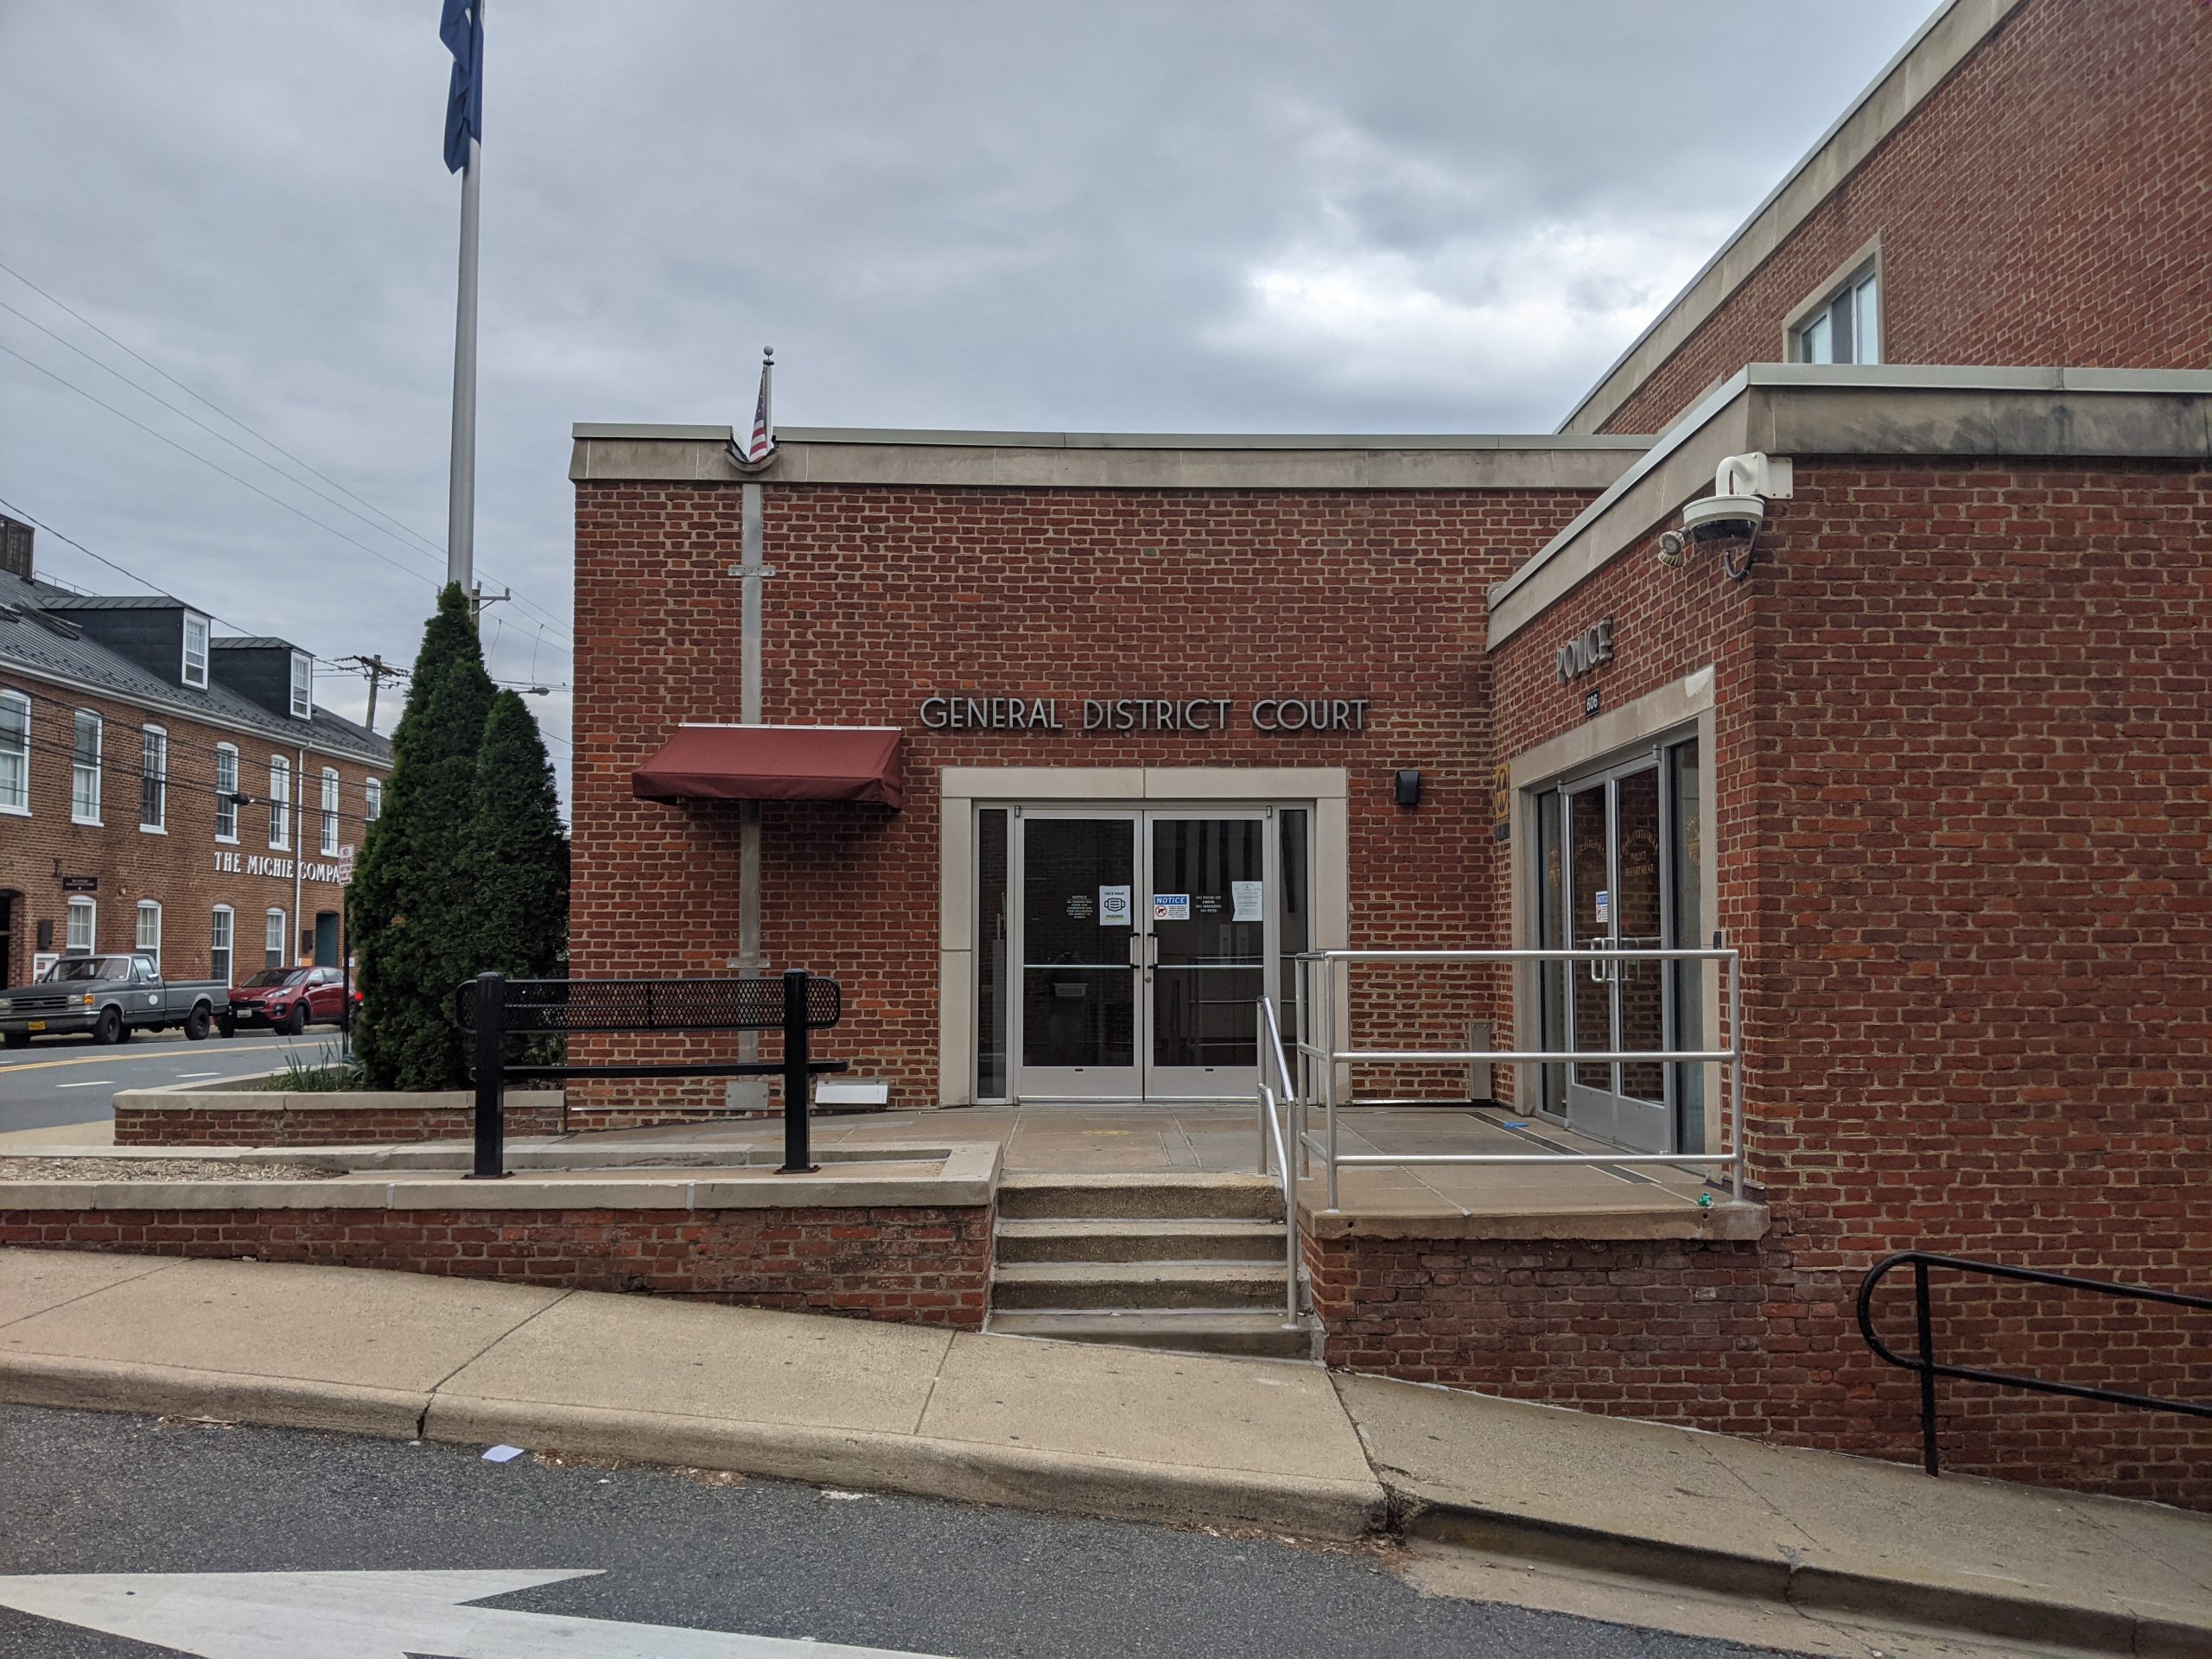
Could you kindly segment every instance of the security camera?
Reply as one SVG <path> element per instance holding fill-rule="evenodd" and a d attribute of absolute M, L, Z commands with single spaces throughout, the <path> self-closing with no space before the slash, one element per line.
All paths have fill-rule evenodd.
<path fill-rule="evenodd" d="M 1700 543 L 1718 540 L 1746 540 L 1755 536 L 1764 518 L 1764 502 L 1759 496 L 1748 494 L 1722 494 L 1692 501 L 1683 508 L 1683 528 L 1692 541 Z"/>

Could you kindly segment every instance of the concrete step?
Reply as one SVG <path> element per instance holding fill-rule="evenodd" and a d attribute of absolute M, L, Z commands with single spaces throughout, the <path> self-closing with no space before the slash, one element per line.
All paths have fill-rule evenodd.
<path fill-rule="evenodd" d="M 998 1197 L 1000 1215 L 1015 1219 L 1182 1218 L 1282 1219 L 1281 1190 L 1271 1177 L 1178 1173 L 1132 1174 L 1012 1174 L 1001 1178 Z"/>
<path fill-rule="evenodd" d="M 990 1334 L 1124 1345 L 1198 1353 L 1310 1359 L 1313 1357 L 1313 1332 L 1306 1324 L 1286 1326 L 1281 1310 L 1208 1309 L 1135 1310 L 1095 1308 L 992 1312 L 985 1330 Z"/>
<path fill-rule="evenodd" d="M 1286 1266 L 1214 1262 L 1046 1262 L 1003 1264 L 995 1273 L 991 1297 L 993 1309 L 1207 1308 L 1224 1309 L 1269 1306 L 1284 1301 Z"/>
<path fill-rule="evenodd" d="M 1285 1226 L 1280 1220 L 1177 1217 L 1162 1219 L 1115 1218 L 1001 1220 L 997 1226 L 996 1259 L 1001 1264 L 1053 1262 L 1120 1262 L 1145 1261 L 1281 1262 L 1285 1250 Z"/>

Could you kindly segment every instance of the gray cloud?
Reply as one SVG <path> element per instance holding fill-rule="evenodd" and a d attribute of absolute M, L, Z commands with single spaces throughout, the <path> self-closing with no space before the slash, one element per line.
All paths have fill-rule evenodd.
<path fill-rule="evenodd" d="M 1911 33 L 1929 0 L 1529 3 L 823 3 L 791 9 L 695 0 L 491 0 L 485 181 L 479 563 L 557 620 L 501 606 L 488 629 L 498 675 L 565 682 L 569 549 L 567 430 L 573 419 L 746 420 L 761 343 L 779 347 L 779 416 L 791 423 L 1207 430 L 1546 430 Z M 0 118 L 0 257 L 206 395 L 429 538 L 442 543 L 457 188 L 438 155 L 446 70 L 434 3 L 41 5 L 3 0 L 0 54 L 14 71 Z M 441 560 L 289 486 L 3 312 L 0 342 L 373 549 L 393 566 L 241 488 L 10 357 L 0 357 L 0 493 L 152 581 L 208 601 L 239 627 L 292 636 L 323 656 L 410 654 Z M 174 401 L 182 396 L 3 275 L 0 298 Z M 124 584 L 48 539 L 46 568 L 83 586 Z M 358 711 L 359 683 L 333 677 L 321 699 Z M 538 703 L 552 732 L 568 732 L 559 696 Z"/>

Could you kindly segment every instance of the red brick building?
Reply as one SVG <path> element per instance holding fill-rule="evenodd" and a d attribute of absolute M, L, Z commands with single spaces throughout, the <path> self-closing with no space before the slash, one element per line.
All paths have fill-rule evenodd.
<path fill-rule="evenodd" d="M 838 1048 L 905 1105 L 1251 1097 L 1256 998 L 1297 1017 L 1285 959 L 1308 947 L 1728 947 L 1743 954 L 1744 1146 L 1754 1230 L 1370 1229 L 1309 1237 L 1306 1261 L 1331 1359 L 1363 1368 L 1885 1455 L 1911 1454 L 1913 1386 L 1859 1345 L 1849 1299 L 1871 1262 L 1913 1247 L 2200 1291 L 2212 1276 L 2206 1046 L 2212 1011 L 2212 15 L 2150 4 L 1963 0 L 1945 7 L 1551 437 L 1201 438 L 788 430 L 765 466 L 738 465 L 725 427 L 576 428 L 578 700 L 573 956 L 581 974 L 810 965 L 847 987 Z M 1717 974 L 1645 963 L 1607 977 L 1574 967 L 1429 975 L 1404 999 L 1354 1006 L 1352 1027 L 1411 1044 L 1664 1052 L 1728 1039 Z M 1961 1392 L 1948 1430 L 1959 1466 L 2212 1502 L 2212 1443 L 2184 1421 L 2007 1394 Z M 1506 1065 L 1467 1091 L 1599 1144 L 1674 1156 L 1736 1146 L 1715 1065 Z M 2203 1346 L 2140 1310 L 1999 1298 L 1947 1316 L 1944 1340 L 1985 1363 L 2186 1394 Z M 764 563 L 760 709 L 744 707 L 747 520 Z M 760 799 L 761 938 L 740 938 L 746 797 Z M 723 732 L 751 719 L 811 730 L 798 761 Z M 655 760 L 682 730 L 720 782 Z M 1662 542 L 1705 514 L 1713 539 Z"/>
<path fill-rule="evenodd" d="M 173 598 L 86 595 L 36 578 L 30 528 L 10 522 L 7 564 L 0 571 L 0 985 L 24 982 L 60 955 L 133 950 L 154 955 L 169 978 L 237 980 L 264 966 L 340 960 L 343 889 L 366 823 L 377 814 L 391 759 L 389 742 L 313 702 L 314 658 L 285 640 L 216 635 L 210 617 Z"/>

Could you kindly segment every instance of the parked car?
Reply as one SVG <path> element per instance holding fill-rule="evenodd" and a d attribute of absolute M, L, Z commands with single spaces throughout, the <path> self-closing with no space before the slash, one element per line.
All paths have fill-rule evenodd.
<path fill-rule="evenodd" d="M 219 1022 L 223 1036 L 231 1038 L 240 1027 L 272 1028 L 289 1034 L 297 1034 L 309 1024 L 340 1024 L 344 1022 L 346 988 L 342 969 L 334 967 L 294 967 L 261 969 L 230 990 L 229 1008 Z M 356 988 L 351 998 L 357 1010 L 363 999 Z"/>
<path fill-rule="evenodd" d="M 53 963 L 37 983 L 0 990 L 0 1044 L 21 1049 L 36 1034 L 90 1033 L 96 1043 L 111 1044 L 125 1040 L 133 1031 L 181 1027 L 189 1039 L 206 1039 L 212 1022 L 229 1020 L 230 988 L 214 981 L 164 981 L 150 954 L 67 957 Z"/>

